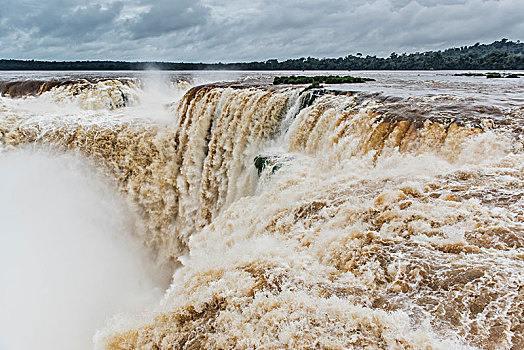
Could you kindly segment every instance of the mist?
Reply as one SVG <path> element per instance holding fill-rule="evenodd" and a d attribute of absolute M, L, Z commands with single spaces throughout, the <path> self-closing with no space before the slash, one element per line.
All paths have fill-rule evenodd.
<path fill-rule="evenodd" d="M 0 311 L 0 349 L 92 349 L 94 332 L 104 327 L 108 318 L 117 314 L 135 314 L 158 302 L 167 282 L 159 276 L 136 238 L 140 233 L 140 222 L 138 217 L 111 185 L 87 165 L 87 161 L 78 156 L 24 150 L 0 154 Z"/>
<path fill-rule="evenodd" d="M 174 120 L 173 112 L 168 107 L 177 103 L 183 97 L 185 93 L 191 86 L 189 82 L 181 80 L 179 81 L 171 81 L 170 75 L 161 71 L 151 69 L 143 73 L 140 79 L 141 81 L 140 103 L 132 108 L 127 114 L 139 118 L 146 118 L 158 121 L 170 122 Z"/>

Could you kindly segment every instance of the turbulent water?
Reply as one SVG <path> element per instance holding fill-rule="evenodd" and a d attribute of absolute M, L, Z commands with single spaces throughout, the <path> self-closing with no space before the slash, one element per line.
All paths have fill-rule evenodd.
<path fill-rule="evenodd" d="M 375 78 L 376 82 L 311 90 L 301 86 L 271 86 L 271 73 L 203 73 L 186 74 L 69 74 L 15 73 L 0 75 L 0 165 L 14 171 L 12 178 L 0 178 L 4 182 L 30 174 L 64 172 L 20 165 L 44 160 L 73 172 L 76 185 L 60 189 L 28 179 L 11 198 L 44 190 L 50 204 L 61 191 L 87 205 L 55 207 L 50 229 L 12 225 L 2 232 L 2 245 L 13 244 L 10 237 L 27 236 L 24 244 L 38 236 L 41 247 L 51 255 L 55 246 L 67 247 L 66 233 L 53 234 L 55 225 L 81 239 L 86 235 L 121 236 L 139 243 L 143 252 L 135 259 L 118 249 L 116 262 L 108 260 L 108 266 L 129 264 L 148 253 L 157 269 L 173 271 L 172 282 L 162 298 L 154 295 L 152 283 L 162 288 L 162 278 L 147 269 L 128 279 L 132 293 L 142 293 L 143 299 L 160 298 L 153 308 L 140 300 L 131 307 L 108 307 L 109 300 L 92 299 L 90 308 L 108 309 L 105 317 L 127 313 L 92 325 L 97 330 L 93 345 L 100 349 L 240 348 L 368 349 L 524 349 L 524 79 L 491 79 L 453 76 L 445 72 L 363 72 L 355 74 Z M 1 260 L 10 283 L 34 290 L 24 298 L 30 298 L 46 285 L 46 277 L 38 280 L 27 271 L 13 273 L 26 256 Z M 11 336 L 17 308 L 10 308 L 0 324 L 0 337 L 13 348 L 26 346 Z M 71 308 L 73 316 L 83 311 L 64 304 L 41 310 L 25 310 L 25 319 L 53 319 L 56 308 Z M 38 216 L 45 205 L 31 206 L 37 197 L 29 196 L 20 209 L 25 221 Z M 127 292 L 95 279 L 94 283 L 118 300 Z M 47 331 L 55 341 L 72 333 L 61 326 Z M 1 222 L 14 222 L 8 209 L 0 213 Z M 99 270 L 78 269 L 79 276 L 100 274 Z M 71 346 L 40 343 L 40 348 L 67 348 Z M 6 306 L 16 294 L 0 293 Z M 134 279 L 149 282 L 140 288 L 133 287 Z M 53 263 L 69 265 L 66 255 Z M 103 281 L 121 279 L 118 274 L 104 277 Z M 91 229 L 92 216 L 103 218 Z M 83 303 L 76 298 L 66 298 L 64 303 Z M 136 267 L 117 272 L 125 277 Z"/>

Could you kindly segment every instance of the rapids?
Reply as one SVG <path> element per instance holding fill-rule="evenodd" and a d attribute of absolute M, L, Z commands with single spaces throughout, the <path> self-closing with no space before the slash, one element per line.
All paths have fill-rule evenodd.
<path fill-rule="evenodd" d="M 7 77 L 0 87 L 0 158 L 28 149 L 79 158 L 100 173 L 107 186 L 118 191 L 136 215 L 140 228 L 132 231 L 135 240 L 153 256 L 158 268 L 174 271 L 170 286 L 152 310 L 108 321 L 95 335 L 95 347 L 101 349 L 205 348 L 446 349 L 519 349 L 524 347 L 524 158 L 522 136 L 524 104 L 522 79 L 490 82 L 469 77 L 453 77 L 444 73 L 364 73 L 360 75 L 375 78 L 378 82 L 308 90 L 301 86 L 272 87 L 269 74 L 222 73 L 220 84 L 210 75 L 182 75 L 150 79 L 146 76 L 62 77 L 55 81 L 46 77 Z M 283 162 L 257 171 L 253 159 L 262 154 L 272 154 Z"/>

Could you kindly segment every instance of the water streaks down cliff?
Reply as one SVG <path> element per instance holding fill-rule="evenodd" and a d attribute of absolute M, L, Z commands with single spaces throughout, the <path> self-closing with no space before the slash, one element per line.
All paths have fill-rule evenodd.
<path fill-rule="evenodd" d="M 291 89 L 237 88 L 210 85 L 191 88 L 178 103 L 170 105 L 173 122 L 124 117 L 125 111 L 39 116 L 30 112 L 16 113 L 5 100 L 0 123 L 0 141 L 5 150 L 26 145 L 51 145 L 59 150 L 77 151 L 91 158 L 138 208 L 146 227 L 141 239 L 158 254 L 159 260 L 181 262 L 156 316 L 130 327 L 108 327 L 98 338 L 98 346 L 113 348 L 310 348 L 443 348 L 447 347 L 518 348 L 524 346 L 524 272 L 523 204 L 524 178 L 519 129 L 522 109 L 482 107 L 451 95 L 396 99 L 376 95 Z M 277 171 L 265 170 L 259 176 L 252 160 L 261 153 L 286 154 L 286 161 Z"/>

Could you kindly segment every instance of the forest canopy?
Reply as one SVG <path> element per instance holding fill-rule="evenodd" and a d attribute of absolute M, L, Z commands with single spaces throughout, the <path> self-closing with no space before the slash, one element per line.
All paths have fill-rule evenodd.
<path fill-rule="evenodd" d="M 159 70 L 524 70 L 524 44 L 519 41 L 514 42 L 506 39 L 502 39 L 489 44 L 482 44 L 478 43 L 474 45 L 420 53 L 401 54 L 393 53 L 387 58 L 372 56 L 364 56 L 360 53 L 337 58 L 321 58 L 305 57 L 280 61 L 273 59 L 257 62 L 231 63 L 202 63 L 103 61 L 43 61 L 4 59 L 0 60 L 0 70 L 144 70 L 153 68 Z"/>

